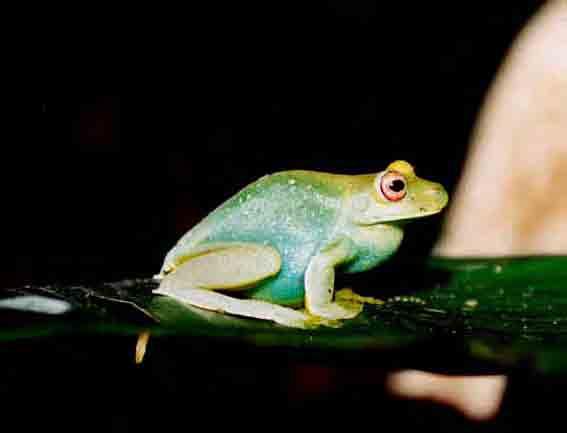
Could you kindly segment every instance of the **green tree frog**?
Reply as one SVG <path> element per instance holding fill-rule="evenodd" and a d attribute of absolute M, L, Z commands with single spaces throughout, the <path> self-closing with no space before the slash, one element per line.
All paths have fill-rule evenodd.
<path fill-rule="evenodd" d="M 235 315 L 270 320 L 288 327 L 309 328 L 321 325 L 336 326 L 343 320 L 357 316 L 368 299 L 351 293 L 334 294 L 335 270 L 350 273 L 366 271 L 380 264 L 397 250 L 403 238 L 403 223 L 440 212 L 447 205 L 448 195 L 440 184 L 417 177 L 412 166 L 404 161 L 395 161 L 379 173 L 359 175 L 344 175 L 310 171 L 285 171 L 265 176 L 247 186 L 221 205 L 185 234 L 168 253 L 156 278 L 161 282 L 156 292 L 196 307 Z"/>

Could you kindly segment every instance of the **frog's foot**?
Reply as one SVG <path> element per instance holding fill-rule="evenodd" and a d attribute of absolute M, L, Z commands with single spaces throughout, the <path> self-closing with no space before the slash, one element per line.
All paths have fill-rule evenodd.
<path fill-rule="evenodd" d="M 219 293 L 202 289 L 170 287 L 160 287 L 155 293 L 166 295 L 174 298 L 183 303 L 208 310 L 257 319 L 269 320 L 284 326 L 304 329 L 313 328 L 323 325 L 330 326 L 334 326 L 334 322 L 315 317 L 301 311 L 262 301 L 247 299 L 239 299 Z"/>
<path fill-rule="evenodd" d="M 349 288 L 345 288 L 336 292 L 335 297 L 335 301 L 340 304 L 347 302 L 357 302 L 361 304 L 383 305 L 385 301 L 375 298 L 362 296 L 355 293 Z"/>

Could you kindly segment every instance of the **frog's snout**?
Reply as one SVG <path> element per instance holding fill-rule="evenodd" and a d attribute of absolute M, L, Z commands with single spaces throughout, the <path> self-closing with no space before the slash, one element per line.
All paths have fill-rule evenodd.
<path fill-rule="evenodd" d="M 442 185 L 438 184 L 432 185 L 432 187 L 425 191 L 425 195 L 430 202 L 430 206 L 435 209 L 440 210 L 446 206 L 448 202 L 448 194 Z"/>

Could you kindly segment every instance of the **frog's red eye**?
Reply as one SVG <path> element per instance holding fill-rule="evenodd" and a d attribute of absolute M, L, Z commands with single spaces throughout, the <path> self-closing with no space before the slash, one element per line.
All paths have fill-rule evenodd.
<path fill-rule="evenodd" d="M 407 191 L 406 186 L 407 186 L 405 177 L 399 173 L 394 171 L 389 171 L 383 175 L 380 181 L 380 189 L 383 195 L 390 201 L 398 201 L 404 198 Z"/>

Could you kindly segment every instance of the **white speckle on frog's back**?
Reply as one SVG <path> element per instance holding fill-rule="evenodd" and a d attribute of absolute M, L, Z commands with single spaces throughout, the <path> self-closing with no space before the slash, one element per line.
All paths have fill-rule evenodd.
<path fill-rule="evenodd" d="M 281 252 L 283 261 L 288 261 L 294 266 L 305 265 L 320 243 L 325 241 L 334 225 L 340 198 L 326 195 L 299 179 L 282 178 L 281 181 L 253 186 L 252 198 L 223 213 L 221 222 L 209 236 L 208 240 L 236 241 L 269 243 Z"/>
<path fill-rule="evenodd" d="M 217 208 L 182 238 L 178 244 L 178 252 L 187 251 L 203 243 L 220 242 L 251 242 L 274 246 L 282 256 L 283 267 L 292 272 L 302 273 L 310 258 L 320 245 L 326 241 L 335 222 L 337 211 L 340 204 L 339 197 L 323 193 L 301 178 L 274 175 L 262 178 L 244 189 Z"/>

